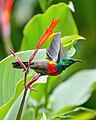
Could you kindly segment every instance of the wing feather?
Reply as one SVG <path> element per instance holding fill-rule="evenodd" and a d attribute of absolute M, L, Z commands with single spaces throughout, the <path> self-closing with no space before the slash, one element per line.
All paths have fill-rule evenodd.
<path fill-rule="evenodd" d="M 61 41 L 61 32 L 60 31 L 56 33 L 50 45 L 50 46 L 46 51 L 46 53 L 49 58 L 50 59 L 55 62 L 56 62 L 65 57 L 67 57 L 67 53 L 65 48 L 63 46 L 62 48 Z"/>
<path fill-rule="evenodd" d="M 61 46 L 58 58 L 58 60 L 62 59 L 67 57 L 67 52 L 65 48 L 66 47 L 63 47 Z"/>
<path fill-rule="evenodd" d="M 58 60 L 58 55 L 60 50 L 60 46 L 61 36 L 61 32 L 57 32 L 52 41 L 49 48 L 47 49 L 46 53 L 49 58 L 55 62 Z"/>

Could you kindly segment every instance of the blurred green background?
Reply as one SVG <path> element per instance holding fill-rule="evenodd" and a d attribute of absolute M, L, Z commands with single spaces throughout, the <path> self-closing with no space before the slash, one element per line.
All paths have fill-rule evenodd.
<path fill-rule="evenodd" d="M 75 45 L 77 51 L 75 55 L 72 57 L 76 58 L 81 59 L 85 61 L 85 64 L 75 64 L 75 65 L 70 67 L 66 72 L 64 72 L 68 74 L 65 74 L 64 79 L 68 78 L 71 75 L 75 72 L 82 69 L 91 69 L 96 68 L 96 12 L 96 0 L 71 0 L 72 1 L 74 5 L 75 11 L 76 12 L 72 13 L 78 29 L 80 35 L 86 38 L 86 40 L 82 40 L 78 41 Z M 20 47 L 22 42 L 23 34 L 23 30 L 28 21 L 35 15 L 39 13 L 44 13 L 47 9 L 49 7 L 53 4 L 57 4 L 63 2 L 68 4 L 70 0 L 48 0 L 48 1 L 46 0 L 46 7 L 45 9 L 44 7 L 42 11 L 42 5 L 39 2 L 43 0 L 14 0 L 14 2 L 11 15 L 11 41 L 15 52 L 20 51 Z M 8 55 L 5 50 L 4 45 L 4 41 L 2 36 L 1 29 L 0 30 L 0 60 L 1 60 L 7 56 L 9 56 Z M 51 3 L 49 4 L 49 6 L 47 2 Z M 54 15 L 53 16 L 54 18 Z"/>
<path fill-rule="evenodd" d="M 78 58 L 82 59 L 87 63 L 82 65 L 79 64 L 74 67 L 76 67 L 75 70 L 78 68 L 79 69 L 91 68 L 95 68 L 96 66 L 95 62 L 96 60 L 96 50 L 95 46 L 96 42 L 96 32 L 95 34 L 96 28 L 96 5 L 96 0 L 76 0 L 72 0 L 73 3 L 75 8 L 75 13 L 73 13 L 74 18 L 76 22 L 77 28 L 78 26 L 79 34 L 87 39 L 85 40 L 87 41 L 78 41 L 78 42 L 75 46 L 78 48 L 75 57 Z M 20 46 L 22 42 L 23 33 L 23 29 L 26 24 L 31 17 L 38 13 L 43 13 L 43 12 L 41 8 L 38 0 L 15 0 L 14 3 L 12 11 L 11 22 L 11 39 L 14 49 L 15 53 L 16 52 L 20 50 Z M 4 48 L 4 44 L 1 31 L 0 29 L 0 60 L 7 56 L 7 55 Z M 69 0 L 49 0 L 51 1 L 50 7 L 52 4 L 56 4 L 62 2 L 69 3 Z M 45 6 L 47 7 L 44 9 L 46 9 L 50 6 Z"/>
<path fill-rule="evenodd" d="M 81 59 L 85 61 L 85 64 L 76 64 L 70 67 L 70 69 L 66 70 L 64 75 L 63 80 L 65 80 L 74 73 L 82 69 L 92 69 L 96 68 L 96 0 L 70 0 L 74 3 L 75 12 L 71 14 L 73 14 L 79 33 L 79 35 L 87 39 L 78 41 L 75 45 L 77 51 L 75 55 L 72 57 L 79 59 Z M 28 21 L 35 15 L 39 13 L 44 13 L 47 9 L 49 7 L 53 4 L 55 4 L 63 2 L 68 4 L 69 2 L 69 0 L 46 0 L 46 3 L 45 1 L 46 6 L 43 8 L 42 9 L 42 4 L 39 2 L 44 0 L 14 0 L 14 2 L 11 15 L 11 34 L 10 36 L 12 44 L 13 47 L 15 52 L 16 52 L 20 51 L 21 43 L 22 45 L 23 34 L 23 30 Z M 4 47 L 4 43 L 3 35 L 0 28 L 0 60 L 1 60 L 7 56 L 6 49 L 8 49 Z M 96 109 L 96 89 L 92 94 L 91 98 L 84 104 L 82 106 L 91 108 Z M 54 83 L 53 88 L 56 87 L 55 84 L 58 85 L 58 80 L 57 83 Z M 48 5 L 47 3 L 48 1 Z M 0 27 L 1 29 L 1 25 Z M 53 16 L 54 18 L 54 15 Z"/>

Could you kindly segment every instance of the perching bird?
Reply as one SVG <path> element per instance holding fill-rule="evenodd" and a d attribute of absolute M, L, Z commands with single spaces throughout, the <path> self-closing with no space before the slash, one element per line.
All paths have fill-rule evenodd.
<path fill-rule="evenodd" d="M 67 53 L 65 48 L 63 46 L 62 48 L 61 41 L 61 32 L 57 32 L 54 37 L 50 45 L 50 46 L 46 51 L 47 57 L 48 55 L 48 60 L 43 61 L 39 61 L 31 62 L 30 68 L 34 70 L 36 70 L 34 71 L 38 74 L 39 73 L 41 75 L 48 75 L 55 76 L 59 74 L 64 70 L 71 65 L 76 62 L 83 62 L 82 60 L 78 60 L 71 58 L 67 57 Z M 20 69 L 21 67 L 19 63 L 17 62 L 13 62 L 15 63 L 12 63 L 14 68 L 16 68 Z M 28 65 L 28 62 L 23 62 L 27 68 Z"/>

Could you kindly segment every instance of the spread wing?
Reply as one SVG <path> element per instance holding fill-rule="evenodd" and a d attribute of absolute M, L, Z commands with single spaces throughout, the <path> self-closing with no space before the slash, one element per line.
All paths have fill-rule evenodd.
<path fill-rule="evenodd" d="M 54 61 L 55 62 L 59 61 L 58 60 L 63 58 L 67 56 L 67 51 L 66 53 L 65 47 L 64 49 L 61 45 L 61 32 L 57 32 L 54 37 L 51 43 L 49 48 L 47 49 L 46 53 L 49 58 L 50 59 Z"/>
<path fill-rule="evenodd" d="M 58 56 L 58 60 L 62 59 L 67 57 L 67 52 L 65 48 L 66 47 L 61 46 L 60 49 L 59 55 Z"/>

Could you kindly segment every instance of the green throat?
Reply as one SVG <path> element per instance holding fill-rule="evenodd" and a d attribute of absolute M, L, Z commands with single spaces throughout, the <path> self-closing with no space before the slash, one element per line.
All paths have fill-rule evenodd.
<path fill-rule="evenodd" d="M 56 64 L 56 70 L 57 70 L 59 74 L 64 70 L 71 65 L 76 62 L 76 60 L 72 58 L 65 58 L 61 60 Z"/>

